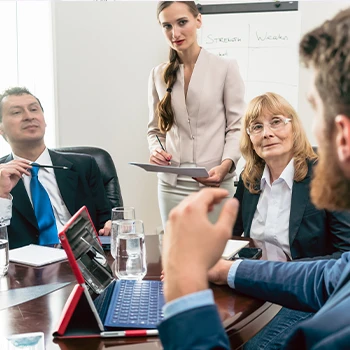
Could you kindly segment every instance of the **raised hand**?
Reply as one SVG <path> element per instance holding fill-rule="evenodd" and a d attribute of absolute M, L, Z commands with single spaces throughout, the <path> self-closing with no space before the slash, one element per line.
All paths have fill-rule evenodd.
<path fill-rule="evenodd" d="M 207 215 L 210 209 L 216 204 L 222 201 L 228 194 L 227 190 L 219 189 L 204 189 L 196 193 L 189 196 L 170 212 L 165 232 L 162 257 L 163 257 L 164 274 L 166 276 L 164 288 L 165 298 L 169 301 L 184 295 L 207 288 L 208 284 L 208 270 L 215 265 L 221 256 L 227 241 L 232 236 L 232 228 L 235 221 L 238 209 L 238 201 L 235 199 L 230 199 L 226 201 L 223 207 L 218 221 L 214 224 L 209 221 Z"/>
<path fill-rule="evenodd" d="M 16 185 L 22 176 L 23 174 L 30 175 L 31 166 L 27 160 L 19 159 L 21 160 L 13 160 L 7 163 L 0 164 L 0 197 L 4 198 L 8 198 L 11 191 Z"/>

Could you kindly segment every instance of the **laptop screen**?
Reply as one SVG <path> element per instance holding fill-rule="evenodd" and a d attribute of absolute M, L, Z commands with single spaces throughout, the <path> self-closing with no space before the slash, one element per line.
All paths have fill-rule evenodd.
<path fill-rule="evenodd" d="M 62 233 L 65 235 L 68 242 L 73 253 L 74 257 L 88 287 L 90 292 L 92 291 L 98 294 L 102 293 L 109 284 L 114 280 L 112 272 L 104 252 L 98 240 L 96 232 L 87 210 L 84 206 L 76 215 L 75 214 L 63 229 Z"/>

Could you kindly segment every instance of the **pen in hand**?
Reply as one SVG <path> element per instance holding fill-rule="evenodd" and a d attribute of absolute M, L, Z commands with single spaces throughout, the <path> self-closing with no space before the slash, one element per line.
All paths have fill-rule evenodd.
<path fill-rule="evenodd" d="M 166 151 L 161 142 L 157 134 L 156 137 L 158 141 L 159 144 L 164 152 L 166 152 Z M 167 158 L 165 159 L 169 162 L 169 166 L 171 164 L 170 159 L 171 158 Z"/>
<path fill-rule="evenodd" d="M 64 166 L 54 165 L 46 165 L 40 164 L 33 162 L 28 163 L 33 167 L 50 168 L 57 169 L 68 170 L 68 167 Z"/>
<path fill-rule="evenodd" d="M 161 142 L 157 134 L 156 137 L 158 141 L 158 142 L 160 145 L 163 151 L 166 152 L 166 151 Z"/>

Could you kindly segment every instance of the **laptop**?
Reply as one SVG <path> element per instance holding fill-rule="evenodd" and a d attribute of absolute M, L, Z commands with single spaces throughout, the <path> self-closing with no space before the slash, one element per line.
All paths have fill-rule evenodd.
<path fill-rule="evenodd" d="M 156 281 L 115 280 L 99 238 L 86 207 L 84 206 L 70 219 L 59 234 L 60 241 L 67 254 L 68 260 L 78 283 L 73 290 L 66 304 L 57 330 L 53 336 L 77 336 L 88 333 L 98 334 L 102 336 L 113 336 L 119 330 L 145 329 L 150 330 L 155 329 L 163 317 L 162 308 L 164 304 L 163 289 L 163 282 Z M 147 331 L 150 335 L 157 334 Z"/>

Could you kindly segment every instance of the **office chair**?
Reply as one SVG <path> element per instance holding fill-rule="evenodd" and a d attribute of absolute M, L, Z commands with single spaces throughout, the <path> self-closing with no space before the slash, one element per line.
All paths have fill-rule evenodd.
<path fill-rule="evenodd" d="M 107 197 L 110 202 L 112 207 L 118 207 L 123 206 L 123 201 L 120 187 L 116 169 L 113 161 L 109 153 L 101 148 L 86 146 L 80 146 L 78 147 L 66 147 L 54 148 L 53 150 L 58 152 L 69 153 L 75 153 L 86 154 L 94 157 L 97 163 L 101 173 Z"/>

